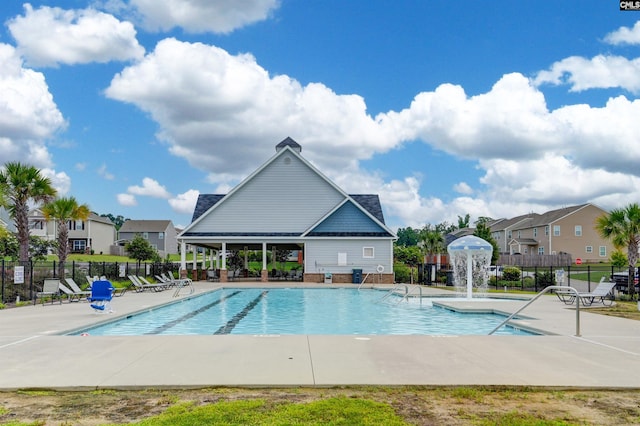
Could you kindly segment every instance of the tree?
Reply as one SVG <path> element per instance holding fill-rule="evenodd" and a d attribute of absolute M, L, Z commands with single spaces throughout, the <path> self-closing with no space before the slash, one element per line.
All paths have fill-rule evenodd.
<path fill-rule="evenodd" d="M 414 246 L 418 244 L 419 238 L 419 232 L 410 227 L 405 228 L 399 228 L 397 232 L 398 240 L 396 241 L 396 245 L 401 246 Z"/>
<path fill-rule="evenodd" d="M 66 259 L 69 253 L 68 225 L 68 221 L 87 220 L 90 214 L 89 207 L 85 204 L 79 204 L 74 197 L 62 197 L 42 206 L 42 213 L 47 221 L 52 220 L 55 222 L 57 230 L 57 253 L 59 262 L 58 269 L 58 276 L 61 280 L 65 278 L 65 267 Z"/>
<path fill-rule="evenodd" d="M 468 212 L 464 217 L 464 218 L 458 215 L 458 224 L 457 228 L 459 229 L 468 228 L 470 223 L 470 215 Z"/>
<path fill-rule="evenodd" d="M 10 215 L 15 222 L 20 249 L 19 252 L 19 260 L 25 262 L 29 260 L 29 226 L 28 222 L 29 212 L 29 203 L 32 202 L 37 204 L 49 202 L 56 194 L 56 190 L 53 187 L 49 178 L 43 176 L 37 168 L 17 162 L 10 162 L 5 164 L 4 170 L 0 171 L 0 190 L 3 194 L 3 198 L 8 202 L 8 210 Z"/>
<path fill-rule="evenodd" d="M 478 222 L 474 231 L 473 235 L 483 239 L 492 245 L 493 249 L 492 251 L 491 264 L 495 264 L 499 257 L 499 247 L 497 243 L 491 234 L 491 229 L 487 226 L 486 222 Z"/>
<path fill-rule="evenodd" d="M 119 230 L 125 221 L 129 220 L 128 218 L 124 218 L 122 215 L 114 216 L 113 214 L 109 213 L 107 214 L 103 214 L 99 215 L 102 217 L 106 217 L 108 218 L 114 223 L 116 230 Z"/>
<path fill-rule="evenodd" d="M 604 214 L 596 219 L 596 229 L 602 238 L 606 238 L 611 240 L 614 246 L 618 249 L 625 247 L 627 248 L 628 267 L 628 283 L 629 295 L 633 300 L 635 297 L 635 289 L 634 285 L 635 269 L 638 258 L 638 245 L 640 242 L 640 207 L 637 203 L 633 203 L 624 208 L 612 210 L 609 214 Z"/>
<path fill-rule="evenodd" d="M 420 231 L 419 235 L 420 243 L 423 253 L 427 255 L 431 258 L 434 254 L 438 254 L 445 250 L 445 246 L 444 248 L 445 241 L 443 233 L 436 227 L 432 227 L 429 223 Z"/>
<path fill-rule="evenodd" d="M 128 241 L 125 245 L 125 249 L 130 257 L 137 260 L 139 266 L 142 261 L 156 259 L 158 255 L 157 251 L 152 247 L 150 243 L 139 234 L 136 234 L 132 240 Z"/>

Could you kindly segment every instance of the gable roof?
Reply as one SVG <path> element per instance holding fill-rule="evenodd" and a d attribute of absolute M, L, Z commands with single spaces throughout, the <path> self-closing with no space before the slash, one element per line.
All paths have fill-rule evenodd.
<path fill-rule="evenodd" d="M 120 233 L 127 232 L 164 232 L 173 223 L 169 220 L 131 220 L 131 219 L 124 222 L 120 229 Z"/>
<path fill-rule="evenodd" d="M 227 194 L 200 194 L 190 223 L 179 236 L 240 234 L 247 235 L 270 234 L 302 236 L 323 220 L 335 209 L 344 203 L 349 202 L 362 213 L 359 220 L 363 223 L 369 221 L 374 222 L 378 230 L 395 239 L 394 233 L 386 227 L 379 199 L 376 194 L 347 194 L 302 157 L 297 148 L 298 144 L 289 137 L 279 144 L 280 148 L 275 155 L 235 187 Z M 251 204 L 260 205 L 260 201 L 272 205 L 275 196 L 280 202 L 276 210 L 264 210 L 250 208 Z M 275 193 L 270 192 L 266 182 L 275 182 L 278 187 L 289 185 L 286 191 Z M 271 222 L 255 215 L 270 212 Z M 237 220 L 240 216 L 247 226 L 243 226 Z M 283 217 L 275 217 L 276 212 L 284 213 Z M 294 219 L 283 224 L 283 218 Z M 262 224 L 269 224 L 270 228 L 259 227 Z M 304 215 L 300 216 L 295 213 L 303 211 Z M 302 175 L 304 186 L 299 183 Z"/>

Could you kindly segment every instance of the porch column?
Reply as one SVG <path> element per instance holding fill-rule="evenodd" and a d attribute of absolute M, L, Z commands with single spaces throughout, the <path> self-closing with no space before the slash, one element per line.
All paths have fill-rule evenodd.
<path fill-rule="evenodd" d="M 181 256 L 180 265 L 180 272 L 179 276 L 182 278 L 185 278 L 187 274 L 186 267 L 186 245 L 184 241 L 185 240 L 181 240 L 180 245 L 180 252 Z"/>
<path fill-rule="evenodd" d="M 248 246 L 244 246 L 244 269 L 247 275 L 246 274 L 245 278 L 248 277 L 249 264 L 248 257 Z"/>
<path fill-rule="evenodd" d="M 193 246 L 193 258 L 192 275 L 192 279 L 193 281 L 197 281 L 198 280 L 197 273 L 197 247 L 195 246 Z"/>
<path fill-rule="evenodd" d="M 221 259 L 220 278 L 220 282 L 227 282 L 228 280 L 228 273 L 226 267 L 226 242 L 222 242 L 221 253 Z"/>
<path fill-rule="evenodd" d="M 263 241 L 262 246 L 262 263 L 261 278 L 261 282 L 268 282 L 267 260 L 267 243 Z"/>

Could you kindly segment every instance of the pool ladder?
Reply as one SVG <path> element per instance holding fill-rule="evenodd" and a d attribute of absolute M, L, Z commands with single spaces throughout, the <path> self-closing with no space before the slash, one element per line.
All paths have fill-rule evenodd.
<path fill-rule="evenodd" d="M 575 288 L 568 286 L 548 286 L 540 292 L 519 309 L 512 314 L 490 332 L 489 335 L 491 335 L 499 329 L 506 324 L 518 314 L 535 301 L 541 296 L 549 291 L 554 290 L 561 290 L 569 292 L 575 294 L 576 308 L 576 332 L 575 336 L 580 338 L 580 299 L 579 292 Z"/>
<path fill-rule="evenodd" d="M 413 285 L 410 290 L 409 285 L 405 284 L 398 284 L 386 293 L 379 301 L 382 302 L 398 292 L 398 290 L 404 289 L 404 296 L 398 301 L 395 303 L 398 304 L 403 301 L 407 301 L 416 288 L 419 290 L 420 304 L 422 306 L 422 297 L 423 299 L 422 288 L 418 285 Z"/>
<path fill-rule="evenodd" d="M 177 297 L 179 294 L 181 289 L 187 286 L 188 286 L 190 290 L 189 294 L 193 294 L 195 290 L 194 286 L 193 288 L 192 280 L 187 278 L 183 278 L 178 280 L 173 296 L 173 297 Z"/>

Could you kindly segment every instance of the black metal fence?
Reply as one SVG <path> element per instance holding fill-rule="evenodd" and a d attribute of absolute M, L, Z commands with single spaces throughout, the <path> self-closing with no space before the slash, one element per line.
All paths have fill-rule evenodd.
<path fill-rule="evenodd" d="M 491 267 L 489 274 L 489 287 L 496 290 L 517 290 L 538 292 L 550 285 L 564 285 L 576 287 L 580 291 L 590 292 L 597 286 L 601 279 L 614 280 L 618 283 L 618 290 L 626 293 L 626 283 L 622 284 L 628 272 L 628 267 L 616 267 L 609 265 L 582 265 L 568 264 L 563 266 L 539 266 L 515 265 Z M 453 273 L 448 265 L 440 265 L 439 270 L 437 265 L 425 264 L 418 267 L 418 282 L 425 285 L 433 285 L 454 286 Z"/>
<path fill-rule="evenodd" d="M 36 293 L 41 291 L 45 278 L 57 278 L 59 263 L 55 262 L 16 262 L 0 260 L 0 303 L 11 303 L 34 300 Z M 151 277 L 167 272 L 175 274 L 179 271 L 179 263 L 167 262 L 160 263 L 98 262 L 79 262 L 73 261 L 65 264 L 65 277 L 71 278 L 81 286 L 88 283 L 87 277 L 103 276 L 110 281 L 128 281 L 128 275 L 139 275 L 147 277 Z"/>

